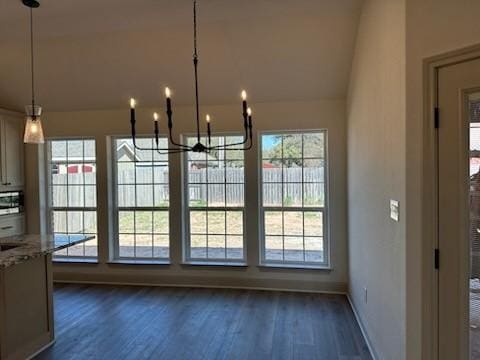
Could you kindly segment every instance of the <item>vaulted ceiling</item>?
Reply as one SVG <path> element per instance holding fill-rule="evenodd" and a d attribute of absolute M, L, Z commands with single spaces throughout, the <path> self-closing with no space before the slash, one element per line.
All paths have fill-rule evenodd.
<path fill-rule="evenodd" d="M 124 108 L 130 95 L 138 98 L 141 105 L 163 104 L 162 89 L 167 84 L 172 87 L 176 104 L 192 104 L 194 97 L 192 57 L 192 0 L 41 0 L 41 7 L 35 11 L 37 88 L 38 100 L 47 111 Z M 253 102 L 305 100 L 324 98 L 344 98 L 346 94 L 361 4 L 362 0 L 199 0 L 199 16 L 200 96 L 203 104 L 229 104 L 238 102 L 241 88 L 247 88 Z M 21 110 L 30 99 L 29 66 L 29 13 L 19 0 L 0 0 L 0 107 Z"/>

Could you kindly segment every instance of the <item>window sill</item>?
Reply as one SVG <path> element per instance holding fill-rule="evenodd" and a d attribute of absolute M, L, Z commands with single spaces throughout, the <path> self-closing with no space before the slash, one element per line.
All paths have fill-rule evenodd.
<path fill-rule="evenodd" d="M 106 264 L 111 265 L 154 265 L 167 266 L 171 265 L 170 261 L 166 260 L 151 260 L 129 259 L 114 259 L 116 260 L 111 260 Z"/>
<path fill-rule="evenodd" d="M 268 263 L 264 263 L 257 266 L 260 268 L 273 269 L 298 270 L 306 270 L 327 271 L 332 271 L 333 269 L 331 266 L 327 265 L 321 265 L 299 264 L 286 264 Z"/>
<path fill-rule="evenodd" d="M 183 266 L 202 266 L 209 267 L 207 266 L 222 267 L 228 267 L 245 268 L 249 266 L 246 263 L 242 262 L 231 262 L 211 261 L 186 261 L 180 264 Z"/>
<path fill-rule="evenodd" d="M 53 264 L 90 264 L 97 265 L 99 264 L 98 259 L 94 258 L 85 258 L 87 259 L 81 258 L 53 258 L 52 260 Z"/>

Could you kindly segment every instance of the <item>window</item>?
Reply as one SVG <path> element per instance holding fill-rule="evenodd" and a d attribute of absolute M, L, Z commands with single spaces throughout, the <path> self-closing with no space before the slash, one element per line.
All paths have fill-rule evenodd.
<path fill-rule="evenodd" d="M 134 148 L 131 138 L 115 138 L 113 143 L 115 158 L 114 164 L 115 182 L 115 215 L 116 239 L 114 250 L 115 259 L 165 260 L 169 258 L 169 180 L 168 155 L 149 150 L 138 150 Z M 137 138 L 137 146 L 151 149 L 154 145 L 154 138 Z M 166 138 L 161 138 L 159 146 L 163 148 L 168 146 Z"/>
<path fill-rule="evenodd" d="M 95 141 L 90 139 L 69 139 L 67 140 L 49 140 L 47 144 L 49 203 L 49 214 L 51 230 L 54 234 L 86 234 L 96 236 L 93 240 L 56 252 L 54 256 L 58 258 L 65 257 L 93 258 L 97 257 L 97 216 L 96 207 L 97 203 L 96 194 L 96 166 Z"/>
<path fill-rule="evenodd" d="M 326 131 L 314 131 L 302 133 L 273 133 L 261 135 L 261 149 L 262 223 L 262 262 L 268 264 L 285 264 L 311 266 L 324 266 L 328 264 L 326 227 L 326 207 L 325 198 L 326 188 L 325 184 L 326 180 Z"/>
<path fill-rule="evenodd" d="M 226 150 L 212 151 L 208 154 L 190 152 L 185 154 L 186 180 L 186 223 L 187 243 L 185 257 L 187 261 L 197 262 L 243 262 L 245 258 L 244 243 L 244 155 L 243 150 L 237 150 Z M 212 146 L 223 144 L 234 144 L 242 141 L 242 137 L 234 136 L 212 136 Z M 193 145 L 197 142 L 195 137 L 187 137 L 186 139 L 189 145 Z"/>

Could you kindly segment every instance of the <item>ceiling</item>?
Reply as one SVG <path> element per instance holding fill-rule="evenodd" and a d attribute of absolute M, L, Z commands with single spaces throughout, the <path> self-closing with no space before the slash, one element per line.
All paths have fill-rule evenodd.
<path fill-rule="evenodd" d="M 192 104 L 194 97 L 192 55 L 192 0 L 60 0 L 41 0 L 41 7 L 35 10 L 37 99 L 47 111 L 110 109 L 125 107 L 130 96 L 136 97 L 140 105 L 149 106 L 163 104 L 162 89 L 167 85 L 173 89 L 173 98 L 176 104 Z M 199 0 L 199 63 L 200 96 L 202 104 L 231 104 L 239 101 L 240 90 L 246 87 L 253 102 L 308 100 L 323 98 L 344 98 L 346 94 L 359 16 L 362 0 Z M 29 13 L 19 0 L 0 0 L 0 107 L 21 110 L 30 99 L 29 66 Z"/>

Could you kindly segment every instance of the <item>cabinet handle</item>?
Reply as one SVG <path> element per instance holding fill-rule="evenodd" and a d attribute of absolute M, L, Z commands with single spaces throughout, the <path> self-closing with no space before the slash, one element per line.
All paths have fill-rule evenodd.
<path fill-rule="evenodd" d="M 14 227 L 12 226 L 5 226 L 0 228 L 2 229 L 0 230 L 6 230 L 11 229 Z"/>

